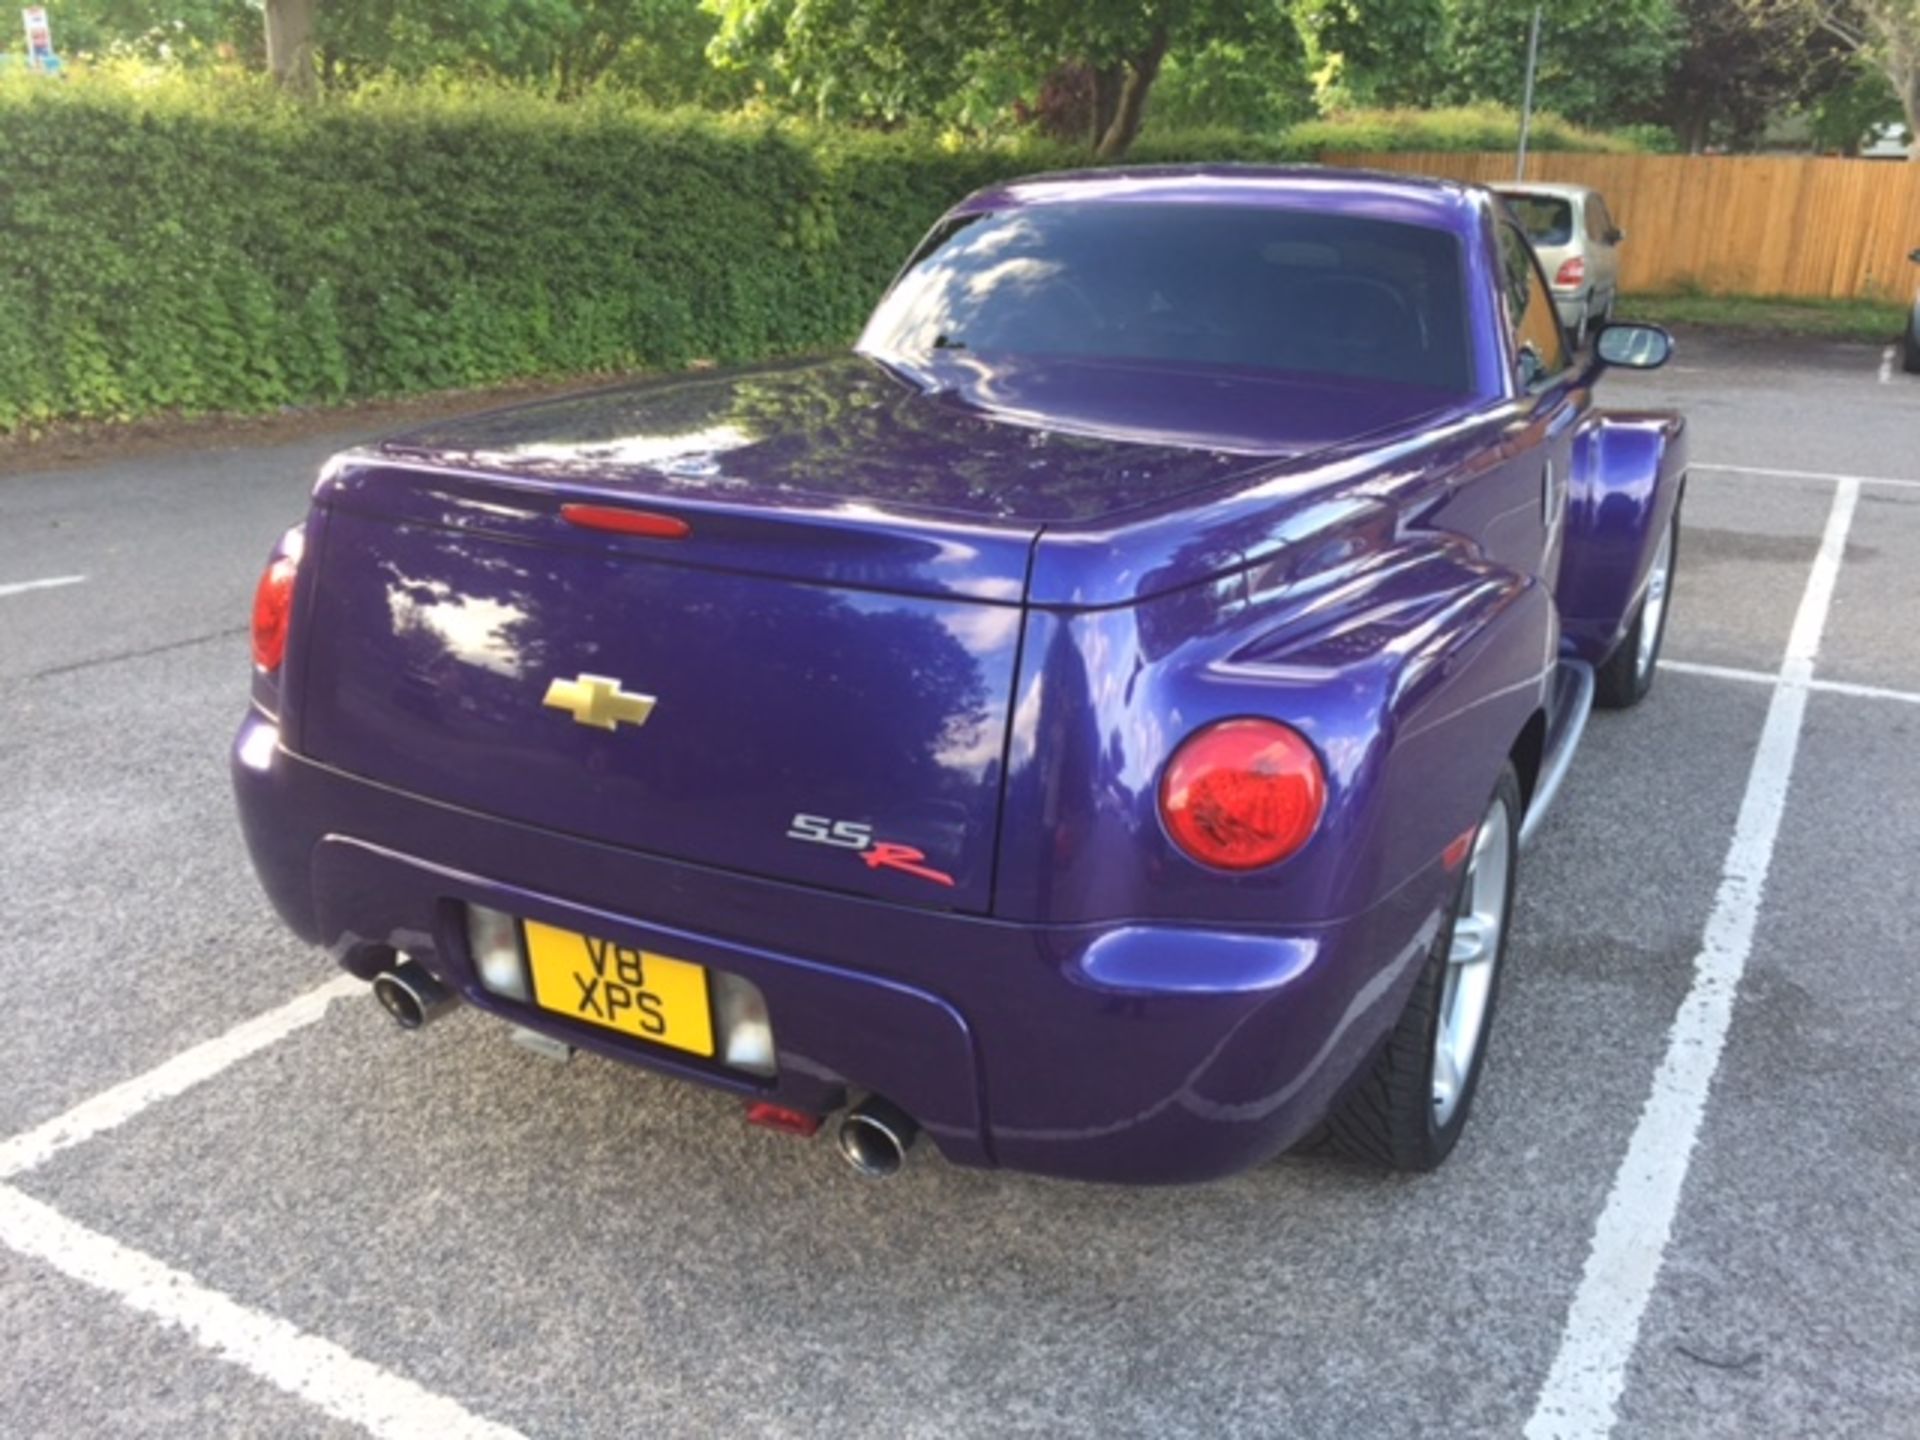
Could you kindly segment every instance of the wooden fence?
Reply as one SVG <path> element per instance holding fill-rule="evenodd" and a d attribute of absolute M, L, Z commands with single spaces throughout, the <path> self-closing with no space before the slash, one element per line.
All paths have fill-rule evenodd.
<path fill-rule="evenodd" d="M 1651 294 L 1695 286 L 1713 294 L 1837 298 L 1906 298 L 1920 273 L 1906 257 L 1920 242 L 1920 164 L 1817 157 L 1676 156 L 1539 153 L 1529 158 L 1528 179 L 1582 184 L 1600 191 L 1627 237 L 1622 249 L 1624 290 Z M 1512 153 L 1379 153 L 1328 155 L 1329 164 L 1409 172 L 1482 183 L 1509 182 L 1515 173 Z"/>

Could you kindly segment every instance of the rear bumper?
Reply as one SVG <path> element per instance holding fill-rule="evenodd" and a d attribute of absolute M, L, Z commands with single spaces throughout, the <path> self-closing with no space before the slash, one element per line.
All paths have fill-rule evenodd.
<path fill-rule="evenodd" d="M 472 1005 L 578 1045 L 668 1074 L 814 1112 L 835 1108 L 850 1091 L 876 1091 L 908 1109 L 949 1159 L 1090 1180 L 1188 1182 L 1230 1173 L 1273 1157 L 1309 1132 L 1394 1019 L 1439 925 L 1446 878 L 1437 867 L 1365 914 L 1324 926 L 1226 931 L 1163 925 L 1035 926 L 885 904 L 653 857 L 448 807 L 318 766 L 280 749 L 274 722 L 253 714 L 240 729 L 232 767 L 243 828 L 264 888 L 289 926 L 362 975 L 381 964 L 389 948 L 415 955 Z M 761 987 L 773 1017 L 780 1071 L 771 1082 L 504 1001 L 480 989 L 465 952 L 459 905 L 469 900 L 735 972 Z"/>

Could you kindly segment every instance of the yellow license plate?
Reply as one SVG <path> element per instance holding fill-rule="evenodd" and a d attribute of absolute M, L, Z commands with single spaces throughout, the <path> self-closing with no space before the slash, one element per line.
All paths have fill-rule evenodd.
<path fill-rule="evenodd" d="M 527 920 L 524 927 L 535 1001 L 544 1010 L 710 1058 L 715 1052 L 706 970 L 699 965 Z"/>

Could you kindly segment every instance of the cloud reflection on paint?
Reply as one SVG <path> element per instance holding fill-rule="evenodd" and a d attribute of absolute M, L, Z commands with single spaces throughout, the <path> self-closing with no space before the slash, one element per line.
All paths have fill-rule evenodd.
<path fill-rule="evenodd" d="M 388 567 L 395 580 L 387 588 L 387 604 L 394 636 L 427 635 L 435 638 L 452 659 L 509 678 L 518 678 L 525 667 L 517 632 L 529 619 L 525 608 L 481 595 L 456 595 L 445 581 L 411 579 Z"/>

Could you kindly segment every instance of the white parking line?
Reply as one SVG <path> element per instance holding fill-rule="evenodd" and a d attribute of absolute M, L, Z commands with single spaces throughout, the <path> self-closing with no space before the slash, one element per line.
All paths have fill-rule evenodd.
<path fill-rule="evenodd" d="M 1734 474 L 1767 478 L 1883 486 L 1907 489 L 1920 489 L 1920 480 L 1900 478 L 1716 463 L 1695 462 L 1688 465 L 1689 473 L 1705 472 L 1711 475 Z"/>
<path fill-rule="evenodd" d="M 57 588 L 84 583 L 88 577 L 84 575 L 71 575 L 21 582 L 0 584 L 0 598 L 41 590 Z"/>
<path fill-rule="evenodd" d="M 1809 687 L 1812 691 L 1869 699 L 1887 700 L 1912 704 L 1920 704 L 1920 693 L 1850 682 L 1815 679 L 1809 682 Z"/>
<path fill-rule="evenodd" d="M 1600 1440 L 1609 1435 L 1645 1311 L 1661 1269 L 1752 944 L 1802 728 L 1812 674 L 1860 488 L 1855 480 L 1839 482 L 1770 703 L 1690 986 L 1669 1033 L 1667 1049 L 1598 1221 L 1580 1283 L 1571 1304 L 1557 1353 L 1525 1431 L 1528 1440 Z"/>
<path fill-rule="evenodd" d="M 184 1332 L 199 1345 L 229 1363 L 343 1421 L 359 1425 L 383 1440 L 516 1440 L 520 1432 L 476 1416 L 456 1402 L 384 1370 L 282 1320 L 245 1306 L 154 1258 L 70 1220 L 51 1207 L 9 1186 L 0 1185 L 0 1243 Z"/>
<path fill-rule="evenodd" d="M 1662 659 L 1657 663 L 1660 670 L 1695 676 L 1770 686 L 1777 686 L 1780 682 L 1780 675 L 1776 672 L 1757 671 L 1711 664 Z"/>
<path fill-rule="evenodd" d="M 215 1356 L 384 1440 L 517 1440 L 519 1432 L 476 1416 L 456 1403 L 268 1314 L 249 1308 L 156 1259 L 70 1220 L 46 1204 L 0 1182 L 0 1244 L 181 1330 Z M 271 1011 L 265 1012 L 81 1103 L 42 1125 L 0 1143 L 0 1181 L 13 1179 L 66 1149 L 124 1124 L 153 1105 L 185 1092 L 322 1018 L 334 1001 L 365 991 L 363 983 L 343 974 Z"/>
<path fill-rule="evenodd" d="M 1883 385 L 1892 384 L 1894 376 L 1894 366 L 1896 355 L 1896 346 L 1888 345 L 1884 350 L 1878 374 L 1879 383 Z"/>
<path fill-rule="evenodd" d="M 1754 684 L 1773 686 L 1784 683 L 1780 674 L 1710 664 L 1662 659 L 1659 663 L 1661 669 L 1677 673 Z M 1886 700 L 1920 705 L 1920 693 L 1857 683 L 1813 678 L 1804 683 L 1813 691 L 1859 698 Z"/>
<path fill-rule="evenodd" d="M 123 1124 L 153 1104 L 178 1095 L 322 1017 L 332 1001 L 365 991 L 365 985 L 350 975 L 342 975 L 284 1005 L 249 1020 L 79 1104 L 39 1126 L 0 1143 L 0 1181 L 9 1180 L 41 1164 L 60 1151 Z"/>

